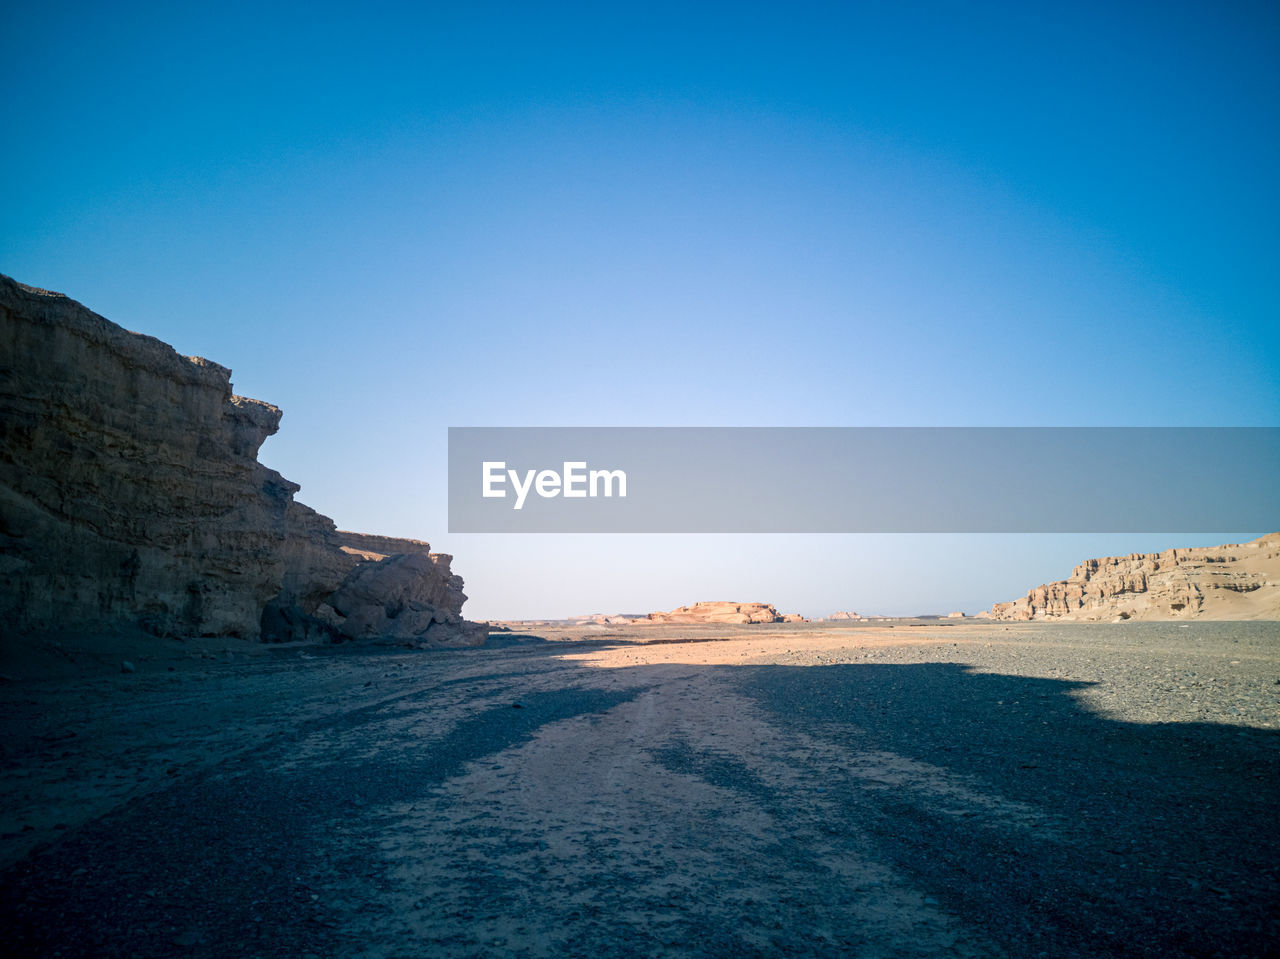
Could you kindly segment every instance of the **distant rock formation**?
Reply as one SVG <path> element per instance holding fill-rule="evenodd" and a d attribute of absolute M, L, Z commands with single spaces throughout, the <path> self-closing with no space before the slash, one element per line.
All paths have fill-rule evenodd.
<path fill-rule="evenodd" d="M 483 642 L 485 627 L 461 621 L 462 580 L 451 573 L 449 556 L 429 553 L 427 543 L 338 532 L 332 521 L 293 499 L 300 487 L 257 462 L 259 446 L 278 429 L 282 411 L 269 404 L 232 394 L 229 370 L 200 357 L 183 357 L 159 339 L 126 331 L 63 295 L 35 289 L 0 275 L 0 628 L 12 632 L 139 626 L 160 636 L 231 636 L 284 640 L 382 635 L 432 645 L 473 645 Z"/>
<path fill-rule="evenodd" d="M 644 615 L 634 614 L 594 614 L 574 617 L 562 622 L 572 625 L 628 625 L 644 619 Z"/>
<path fill-rule="evenodd" d="M 825 618 L 830 621 L 857 621 L 863 619 L 860 615 L 854 612 L 846 611 L 838 611 Z"/>
<path fill-rule="evenodd" d="M 699 602 L 689 606 L 683 606 L 669 612 L 652 612 L 645 618 L 651 623 L 670 623 L 687 624 L 708 623 L 731 624 L 770 623 L 782 622 L 783 618 L 772 604 L 723 602 Z"/>
<path fill-rule="evenodd" d="M 1052 619 L 1093 621 L 1202 619 L 1209 620 L 1280 619 L 1280 532 L 1243 544 L 1204 548 L 1170 549 L 1161 553 L 1092 559 L 1077 565 L 1069 579 L 1039 586 L 1017 601 L 993 604 L 992 619 L 1011 621 Z"/>

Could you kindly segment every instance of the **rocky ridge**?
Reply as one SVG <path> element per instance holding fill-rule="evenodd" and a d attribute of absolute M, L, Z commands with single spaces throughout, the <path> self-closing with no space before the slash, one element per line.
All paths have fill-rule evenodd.
<path fill-rule="evenodd" d="M 1204 548 L 1169 549 L 1163 552 L 1091 559 L 1077 565 L 1068 579 L 1038 586 L 1016 601 L 994 604 L 990 616 L 994 619 L 1012 621 L 1044 620 L 1099 621 L 1203 619 L 1208 620 L 1280 620 L 1280 533 L 1272 533 L 1248 543 Z"/>
<path fill-rule="evenodd" d="M 280 408 L 232 393 L 229 369 L 199 357 L 185 357 L 155 338 L 127 331 L 69 298 L 0 276 L 0 622 L 9 633 L 139 627 L 156 635 L 257 637 L 270 641 L 383 637 L 429 645 L 474 645 L 483 642 L 487 627 L 462 620 L 462 580 L 451 572 L 450 556 L 430 553 L 428 543 L 338 531 L 333 521 L 293 499 L 300 487 L 257 461 L 258 448 L 279 428 Z"/>

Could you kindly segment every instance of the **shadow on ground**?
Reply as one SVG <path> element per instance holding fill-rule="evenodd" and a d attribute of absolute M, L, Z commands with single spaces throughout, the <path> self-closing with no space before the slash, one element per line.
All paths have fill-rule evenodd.
<path fill-rule="evenodd" d="M 1276 732 L 1213 724 L 1134 724 L 1098 718 L 1070 694 L 1086 684 L 974 672 L 954 663 L 915 665 L 840 665 L 814 668 L 746 667 L 735 671 L 743 688 L 787 725 L 848 747 L 854 755 L 878 750 L 949 774 L 943 780 L 974 783 L 983 793 L 1039 813 L 1030 824 L 991 816 L 930 791 L 936 777 L 914 782 L 911 768 L 869 783 L 854 770 L 830 768 L 825 788 L 835 792 L 846 815 L 832 825 L 869 834 L 883 859 L 931 891 L 967 922 L 985 929 L 1013 955 L 1146 956 L 1274 956 L 1280 946 L 1280 819 L 1280 736 Z"/>
<path fill-rule="evenodd" d="M 522 908 L 559 935 L 553 955 L 947 955 L 911 941 L 877 942 L 851 918 L 864 888 L 830 865 L 845 856 L 882 862 L 926 896 L 925 901 L 1009 956 L 1259 957 L 1280 954 L 1279 736 L 1273 731 L 1209 724 L 1141 725 L 1103 719 L 1079 705 L 1077 683 L 977 673 L 955 664 L 684 667 L 684 678 L 648 665 L 610 671 L 615 687 L 599 688 L 600 670 L 569 668 L 558 690 L 530 691 L 519 673 L 489 675 L 481 707 L 428 740 L 397 718 L 418 712 L 428 724 L 452 682 L 428 680 L 399 697 L 296 728 L 260 749 L 151 794 L 77 830 L 0 876 L 0 944 L 8 955 L 117 956 L 349 956 L 363 948 L 351 924 L 399 908 L 379 844 L 395 823 L 383 810 L 408 806 L 436 814 L 460 800 L 442 787 L 500 752 L 512 757 L 553 724 L 604 716 L 654 689 L 669 694 L 690 676 L 711 679 L 729 700 L 751 707 L 780 742 L 808 743 L 761 757 L 699 742 L 686 727 L 626 746 L 648 759 L 626 791 L 642 793 L 662 775 L 696 780 L 768 818 L 777 834 L 729 863 L 706 836 L 724 835 L 717 811 L 691 807 L 665 824 L 719 863 L 689 882 L 661 941 L 647 939 L 641 917 L 659 907 L 645 900 L 654 878 L 681 867 L 678 848 L 621 854 L 592 874 L 617 877 L 562 901 L 548 877 L 570 866 L 554 849 L 539 854 L 537 876 L 512 859 L 460 867 L 455 879 L 475 902 L 495 912 Z M 606 792 L 599 829 L 634 832 L 644 808 Z M 407 943 L 386 955 L 478 954 L 461 934 L 430 949 Z M 321 734 L 331 743 L 323 755 L 298 760 L 297 744 Z M 739 915 L 735 888 L 773 889 Z M 466 829 L 502 829 L 501 803 L 472 817 L 490 824 Z M 456 911 L 439 921 L 465 930 L 471 913 Z M 821 822 L 816 833 L 791 826 L 802 817 Z M 522 944 L 510 942 L 488 954 L 522 954 Z M 508 644 L 544 648 L 531 637 L 511 636 Z M 415 908 L 433 909 L 429 888 Z"/>

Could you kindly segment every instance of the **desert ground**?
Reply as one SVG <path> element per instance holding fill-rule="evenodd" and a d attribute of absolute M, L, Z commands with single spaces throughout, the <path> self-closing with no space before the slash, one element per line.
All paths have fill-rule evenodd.
<path fill-rule="evenodd" d="M 272 647 L 227 641 L 72 639 L 8 648 L 1 666 L 0 947 L 6 955 L 137 957 L 767 956 L 1264 957 L 1280 951 L 1280 623 L 979 624 L 908 623 L 594 627 L 494 634 L 484 648 L 435 652 L 363 645 Z"/>

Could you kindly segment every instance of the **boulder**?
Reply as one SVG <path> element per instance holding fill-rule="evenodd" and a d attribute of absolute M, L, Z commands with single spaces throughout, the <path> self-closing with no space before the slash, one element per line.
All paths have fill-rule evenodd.
<path fill-rule="evenodd" d="M 435 646 L 456 645 L 479 645 L 488 633 L 484 624 L 465 623 L 460 612 L 466 598 L 462 591 L 463 581 L 450 571 L 451 557 L 445 554 L 412 552 L 358 565 L 328 600 L 328 604 L 341 619 L 338 631 L 352 639 L 385 638 Z"/>

